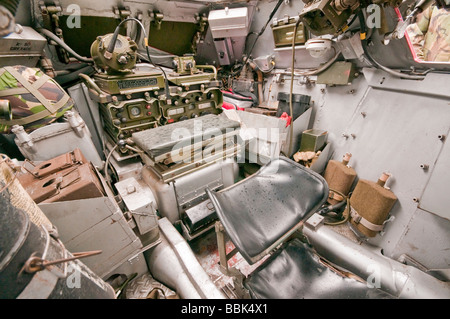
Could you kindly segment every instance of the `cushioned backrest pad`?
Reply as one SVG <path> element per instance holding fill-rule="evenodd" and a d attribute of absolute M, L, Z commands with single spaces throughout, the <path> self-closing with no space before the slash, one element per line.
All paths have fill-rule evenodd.
<path fill-rule="evenodd" d="M 250 290 L 251 297 L 263 299 L 355 299 L 361 298 L 380 299 L 390 299 L 394 297 L 378 289 L 368 287 L 367 284 L 348 278 L 341 276 L 322 264 L 309 248 L 297 239 L 295 239 L 288 244 L 284 249 L 278 251 L 270 257 L 247 278 L 244 283 L 245 287 Z"/>
<path fill-rule="evenodd" d="M 320 175 L 309 169 L 302 166 L 287 158 L 281 157 L 263 166 L 259 171 L 246 179 L 228 188 L 218 192 L 207 191 L 215 207 L 218 216 L 230 238 L 243 257 L 251 264 L 252 260 L 273 244 L 309 214 L 317 209 L 321 204 L 325 202 L 328 195 L 328 187 L 325 181 Z"/>

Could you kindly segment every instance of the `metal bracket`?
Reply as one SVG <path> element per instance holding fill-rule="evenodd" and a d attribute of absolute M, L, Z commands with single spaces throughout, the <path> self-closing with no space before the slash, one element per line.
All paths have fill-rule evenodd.
<path fill-rule="evenodd" d="M 115 7 L 114 6 L 113 11 L 117 18 L 118 20 L 119 18 L 120 22 L 126 19 L 131 16 L 131 14 L 130 7 L 126 7 L 118 8 L 120 7 Z M 121 27 L 125 30 L 125 31 L 127 35 L 127 24 L 123 24 Z"/>
<path fill-rule="evenodd" d="M 324 217 L 320 215 L 317 213 L 315 213 L 305 222 L 305 226 L 315 231 L 316 230 L 322 225 L 324 224 Z"/>
<path fill-rule="evenodd" d="M 130 8 L 128 7 L 118 8 L 120 7 L 114 7 L 113 10 L 114 14 L 120 19 L 123 20 L 129 17 L 131 14 Z"/>
<path fill-rule="evenodd" d="M 46 5 L 43 1 L 39 1 L 39 7 L 40 8 L 43 21 L 44 28 L 53 32 L 63 41 L 64 41 L 62 30 L 60 27 L 60 22 L 59 18 L 62 14 L 63 10 L 58 0 L 51 4 Z M 70 62 L 69 57 L 70 59 L 68 52 L 60 46 L 56 46 L 58 56 L 61 61 L 66 64 Z"/>
<path fill-rule="evenodd" d="M 225 229 L 220 221 L 216 221 L 215 226 L 216 235 L 217 239 L 217 243 L 219 254 L 219 265 L 220 271 L 226 275 L 231 276 L 236 276 L 243 275 L 236 269 L 228 267 L 228 261 L 239 251 L 235 248 L 227 254 L 226 250 L 225 233 Z"/>
<path fill-rule="evenodd" d="M 164 15 L 164 14 L 160 12 L 156 11 L 150 11 L 150 10 L 148 11 L 149 17 L 153 18 L 153 22 L 156 26 L 156 29 L 159 30 L 161 29 L 162 19 L 163 21 Z"/>

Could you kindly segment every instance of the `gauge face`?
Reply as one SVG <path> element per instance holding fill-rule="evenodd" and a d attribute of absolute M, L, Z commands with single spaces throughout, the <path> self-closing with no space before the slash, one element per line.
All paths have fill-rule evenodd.
<path fill-rule="evenodd" d="M 139 117 L 141 115 L 141 111 L 142 112 L 140 107 L 135 105 L 136 106 L 131 106 L 127 109 L 129 109 L 130 116 L 133 117 Z"/>
<path fill-rule="evenodd" d="M 117 38 L 116 42 L 115 43 L 115 49 L 119 49 L 123 47 L 123 43 L 122 43 L 121 39 Z"/>

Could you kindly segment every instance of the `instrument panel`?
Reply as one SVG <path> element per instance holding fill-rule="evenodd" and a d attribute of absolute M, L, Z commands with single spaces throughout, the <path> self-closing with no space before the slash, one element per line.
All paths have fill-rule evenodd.
<path fill-rule="evenodd" d="M 204 91 L 198 90 L 188 91 L 180 94 L 172 95 L 168 101 L 160 101 L 162 118 L 162 124 L 168 124 L 201 116 L 208 114 L 218 114 L 222 111 L 221 109 L 223 102 L 223 95 L 219 88 L 210 88 Z"/>

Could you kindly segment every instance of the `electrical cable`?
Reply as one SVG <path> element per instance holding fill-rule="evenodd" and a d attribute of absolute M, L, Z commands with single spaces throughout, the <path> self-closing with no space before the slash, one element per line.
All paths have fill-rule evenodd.
<path fill-rule="evenodd" d="M 265 24 L 259 32 L 252 32 L 248 33 L 245 39 L 244 53 L 243 64 L 239 66 L 238 70 L 234 73 L 238 76 L 244 67 L 248 62 L 251 54 L 255 46 L 255 45 L 259 38 L 264 32 L 270 22 L 275 14 L 278 10 L 284 0 L 279 0 L 272 11 L 268 19 Z M 251 47 L 249 51 L 246 50 L 247 44 L 248 39 L 250 35 L 256 35 L 256 39 L 253 42 Z"/>
<path fill-rule="evenodd" d="M 290 86 L 289 103 L 289 107 L 290 115 L 292 118 L 290 129 L 289 150 L 289 157 L 292 152 L 293 134 L 293 100 L 292 102 L 293 94 L 293 88 L 294 76 L 295 70 L 294 72 L 295 56 L 295 34 L 297 33 L 298 27 L 301 21 L 299 18 L 295 25 L 293 33 L 294 34 L 292 42 L 292 49 L 291 72 L 291 81 Z M 307 71 L 303 72 L 300 72 L 300 75 L 305 76 L 315 75 L 320 73 L 327 69 L 330 66 L 337 60 L 341 53 L 341 51 L 337 50 L 334 56 L 326 63 L 322 66 L 314 70 Z"/>
<path fill-rule="evenodd" d="M 20 0 L 3 0 L 1 4 L 4 7 L 11 12 L 12 16 L 15 16 L 17 9 L 19 5 Z"/>
<path fill-rule="evenodd" d="M 278 2 L 272 11 L 267 21 L 260 31 L 257 35 L 257 37 L 253 43 L 251 48 L 246 56 L 246 60 L 249 58 L 253 50 L 256 43 L 259 38 L 264 32 L 266 28 L 281 5 L 284 1 L 285 0 L 279 0 Z"/>
<path fill-rule="evenodd" d="M 342 197 L 343 199 L 342 201 L 336 204 L 327 206 L 323 208 L 318 211 L 318 214 L 323 215 L 325 215 L 336 210 L 341 208 L 345 205 L 347 205 L 347 214 L 345 214 L 343 219 L 338 221 L 334 222 L 325 221 L 324 224 L 327 225 L 334 226 L 342 224 L 348 221 L 350 216 L 350 212 L 351 208 L 350 203 L 350 193 L 348 196 L 343 194 L 343 193 L 333 189 L 329 190 L 335 193 L 336 193 Z"/>
<path fill-rule="evenodd" d="M 355 13 L 349 23 L 347 23 L 348 28 L 355 22 L 358 17 L 357 13 L 356 15 Z"/>
<path fill-rule="evenodd" d="M 258 33 L 253 31 L 254 32 L 249 32 L 246 36 L 244 44 L 244 48 L 247 48 L 248 42 L 249 37 L 252 35 L 256 35 L 258 38 Z M 247 54 L 243 54 L 246 55 L 247 57 Z"/>
<path fill-rule="evenodd" d="M 70 54 L 78 60 L 83 62 L 92 64 L 94 62 L 92 58 L 87 58 L 82 56 L 77 53 L 70 47 L 60 38 L 49 30 L 42 28 L 38 28 L 37 31 L 42 34 L 54 41 Z"/>
<path fill-rule="evenodd" d="M 295 55 L 295 40 L 298 27 L 302 19 L 298 19 L 297 23 L 295 24 L 292 42 L 292 50 L 291 71 L 291 80 L 290 84 L 289 105 L 289 110 L 291 118 L 290 129 L 289 145 L 288 152 L 288 156 L 290 157 L 292 152 L 293 136 L 293 118 L 294 120 L 293 111 L 293 89 L 294 77 Z"/>
<path fill-rule="evenodd" d="M 105 161 L 103 169 L 104 169 L 104 178 L 107 183 L 111 186 L 110 182 L 110 178 L 108 178 L 108 171 L 109 161 L 111 156 L 116 149 L 118 146 L 119 148 L 119 144 L 116 144 L 110 151 L 107 156 Z"/>

